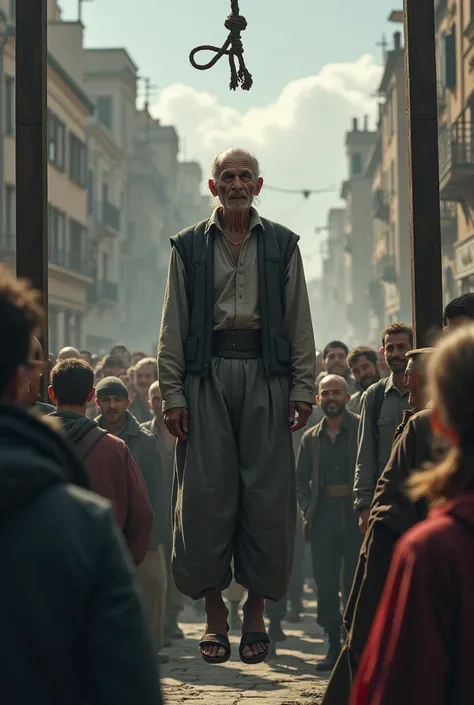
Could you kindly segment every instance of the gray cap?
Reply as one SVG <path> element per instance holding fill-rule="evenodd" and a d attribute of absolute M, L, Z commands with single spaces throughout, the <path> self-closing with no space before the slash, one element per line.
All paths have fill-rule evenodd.
<path fill-rule="evenodd" d="M 96 387 L 96 397 L 99 399 L 108 396 L 113 396 L 128 399 L 129 395 L 126 385 L 118 377 L 109 376 L 99 381 Z"/>

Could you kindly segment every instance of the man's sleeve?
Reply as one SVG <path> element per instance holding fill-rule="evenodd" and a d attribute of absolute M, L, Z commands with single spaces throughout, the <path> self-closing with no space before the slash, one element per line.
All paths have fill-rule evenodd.
<path fill-rule="evenodd" d="M 357 674 L 350 705 L 393 705 L 423 703 L 431 705 L 442 705 L 447 702 L 446 695 L 449 681 L 448 666 L 452 654 L 448 653 L 450 625 L 449 610 L 455 598 L 449 586 L 453 582 L 442 578 L 453 574 L 447 565 L 436 559 L 436 554 L 420 553 L 420 546 L 413 546 L 403 541 L 396 550 L 385 588 Z"/>
<path fill-rule="evenodd" d="M 395 438 L 390 458 L 384 470 L 377 483 L 372 509 L 375 516 L 388 525 L 399 535 L 403 534 L 419 520 L 414 503 L 410 499 L 406 490 L 406 481 L 413 471 L 417 469 L 416 436 L 416 427 L 410 419 L 399 436 Z"/>
<path fill-rule="evenodd" d="M 147 488 L 141 473 L 129 450 L 125 446 L 123 459 L 127 484 L 128 500 L 128 512 L 123 532 L 130 553 L 137 567 L 142 563 L 147 553 L 154 519 Z"/>
<path fill-rule="evenodd" d="M 313 462 L 311 450 L 311 433 L 307 432 L 303 437 L 299 449 L 296 466 L 296 482 L 298 503 L 301 510 L 305 515 L 310 507 L 312 497 L 310 483 L 312 478 L 313 466 Z"/>
<path fill-rule="evenodd" d="M 316 355 L 314 338 L 309 301 L 301 254 L 297 246 L 289 262 L 286 273 L 285 302 L 285 328 L 292 346 L 292 387 L 289 400 L 295 402 L 299 401 L 314 404 L 315 399 Z"/>
<path fill-rule="evenodd" d="M 171 253 L 163 308 L 159 341 L 158 346 L 158 365 L 160 389 L 163 397 L 163 411 L 173 408 L 182 408 L 187 406 L 184 394 L 185 362 L 184 346 L 188 336 L 189 318 L 186 284 L 186 272 L 179 254 L 173 246 Z"/>
<path fill-rule="evenodd" d="M 374 397 L 372 393 L 366 393 L 363 398 L 361 409 L 358 437 L 358 450 L 355 473 L 354 492 L 355 503 L 354 506 L 357 511 L 370 507 L 376 486 L 378 477 L 377 442 L 374 432 L 373 415 L 373 401 Z"/>
<path fill-rule="evenodd" d="M 85 697 L 90 705 L 129 705 L 134 702 L 143 705 L 161 705 L 162 701 L 156 662 L 137 589 L 136 579 L 123 547 L 123 539 L 115 525 L 111 511 L 107 510 L 97 522 L 96 541 L 100 545 L 93 583 L 94 587 L 88 609 L 84 630 L 82 681 L 81 686 Z"/>

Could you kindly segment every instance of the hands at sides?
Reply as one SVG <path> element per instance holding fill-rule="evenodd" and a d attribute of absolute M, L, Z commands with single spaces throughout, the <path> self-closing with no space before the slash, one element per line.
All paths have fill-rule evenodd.
<path fill-rule="evenodd" d="M 169 409 L 164 412 L 164 420 L 167 428 L 170 433 L 179 440 L 186 441 L 188 437 L 189 425 L 189 413 L 187 408 L 177 408 L 173 409 Z"/>
<path fill-rule="evenodd" d="M 291 432 L 295 432 L 306 426 L 306 425 L 313 410 L 312 404 L 305 402 L 290 402 L 289 407 L 289 423 Z"/>

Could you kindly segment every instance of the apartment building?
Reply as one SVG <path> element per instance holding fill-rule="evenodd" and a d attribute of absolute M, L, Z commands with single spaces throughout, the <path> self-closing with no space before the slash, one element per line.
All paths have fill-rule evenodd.
<path fill-rule="evenodd" d="M 49 286 L 50 346 L 54 352 L 66 344 L 82 346 L 84 319 L 87 309 L 87 290 L 92 280 L 87 241 L 86 205 L 87 201 L 87 159 L 85 125 L 93 106 L 81 86 L 66 70 L 54 53 L 54 41 L 49 46 L 47 74 L 48 108 L 47 122 L 49 225 Z M 0 88 L 3 92 L 3 113 L 0 117 L 1 130 L 3 137 L 0 153 L 3 163 L 3 182 L 0 186 L 2 205 L 1 211 L 3 221 L 0 228 L 0 259 L 13 269 L 16 246 L 15 163 L 15 54 L 14 3 L 3 10 L 11 11 L 8 41 L 4 47 L 3 62 L 3 74 L 0 78 Z M 50 16 L 56 19 L 53 5 Z"/>
<path fill-rule="evenodd" d="M 469 0 L 435 0 L 435 10 L 437 45 L 440 184 L 444 294 L 446 300 L 460 292 L 474 292 L 474 156 L 473 141 L 474 107 L 474 3 Z"/>

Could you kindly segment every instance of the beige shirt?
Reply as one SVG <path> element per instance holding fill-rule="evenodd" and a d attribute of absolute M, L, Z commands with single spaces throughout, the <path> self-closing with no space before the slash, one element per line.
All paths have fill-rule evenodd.
<path fill-rule="evenodd" d="M 219 207 L 208 221 L 207 230 L 213 225 L 217 225 L 214 254 L 214 284 L 215 288 L 214 319 L 214 330 L 239 329 L 260 329 L 260 316 L 258 296 L 258 281 L 257 248 L 258 226 L 262 226 L 262 222 L 256 210 L 252 209 L 249 231 L 235 263 L 219 222 Z M 177 248 L 172 248 L 164 302 L 158 351 L 158 360 L 160 387 L 163 397 L 163 410 L 188 406 L 184 395 L 185 361 L 184 345 L 188 336 L 189 316 L 186 286 L 186 272 Z M 286 276 L 284 325 L 289 339 L 292 343 L 292 386 L 290 400 L 313 403 L 315 395 L 315 347 L 309 303 L 301 254 L 297 246 L 287 268 Z"/>

